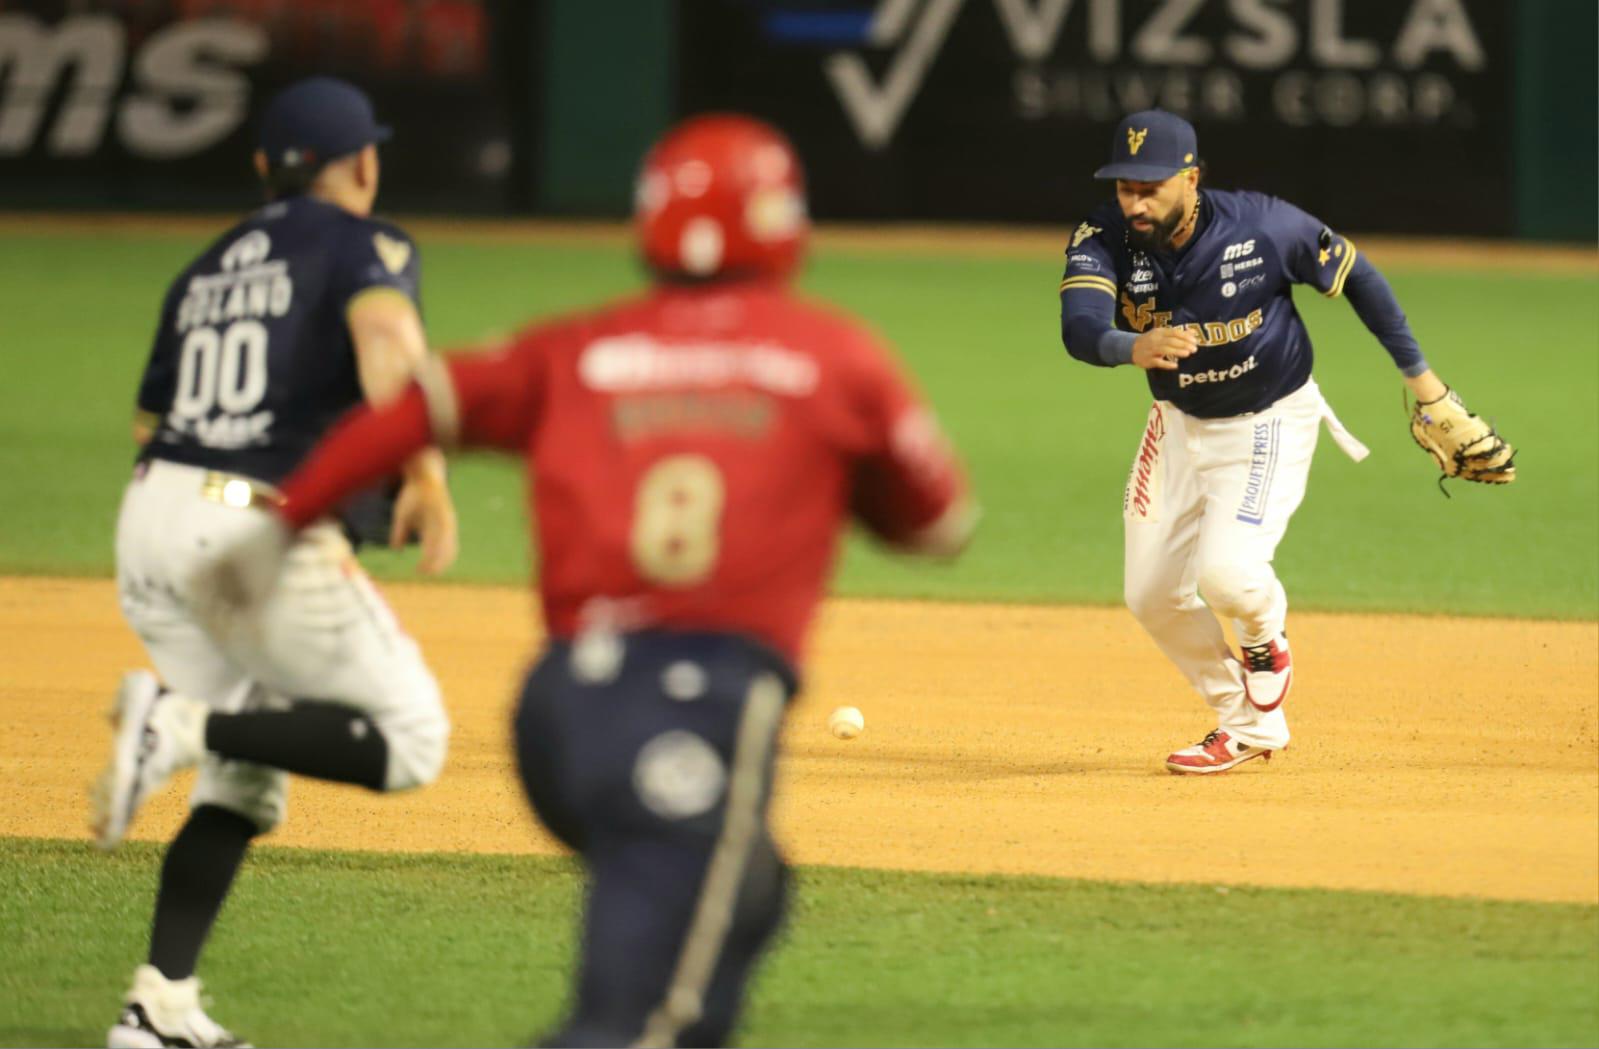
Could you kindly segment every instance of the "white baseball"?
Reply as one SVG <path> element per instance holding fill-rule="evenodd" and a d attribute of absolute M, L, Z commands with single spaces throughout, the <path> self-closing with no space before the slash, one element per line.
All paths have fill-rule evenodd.
<path fill-rule="evenodd" d="M 858 708 L 851 706 L 844 706 L 835 709 L 829 716 L 827 724 L 830 732 L 837 738 L 846 740 L 854 738 L 864 730 L 864 716 Z"/>

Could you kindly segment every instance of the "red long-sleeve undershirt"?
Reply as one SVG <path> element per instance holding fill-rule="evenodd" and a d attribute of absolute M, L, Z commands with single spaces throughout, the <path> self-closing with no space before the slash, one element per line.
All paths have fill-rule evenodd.
<path fill-rule="evenodd" d="M 380 410 L 362 407 L 337 424 L 318 447 L 281 486 L 282 500 L 277 511 L 293 528 L 298 529 L 325 515 L 345 497 L 394 474 L 406 460 L 432 442 L 426 401 L 419 387 L 413 385 L 400 400 Z"/>

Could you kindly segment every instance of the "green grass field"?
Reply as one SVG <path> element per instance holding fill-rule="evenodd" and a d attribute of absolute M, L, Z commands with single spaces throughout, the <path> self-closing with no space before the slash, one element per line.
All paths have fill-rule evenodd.
<path fill-rule="evenodd" d="M 750 1044 L 1582 1045 L 1599 1043 L 1599 908 L 1212 886 L 1177 887 L 808 869 L 801 876 L 795 920 L 759 982 L 743 1037 Z M 1434 365 L 1521 448 L 1521 480 L 1508 490 L 1455 485 L 1445 501 L 1404 426 L 1395 371 L 1344 303 L 1300 299 L 1318 345 L 1318 379 L 1346 422 L 1374 451 L 1357 467 L 1324 440 L 1309 494 L 1277 562 L 1297 607 L 1594 619 L 1599 613 L 1599 489 L 1594 432 L 1599 281 L 1590 276 L 1399 269 L 1389 274 Z M 1112 604 L 1120 594 L 1120 490 L 1148 402 L 1140 376 L 1078 365 L 1058 345 L 1055 255 L 1034 260 L 839 253 L 817 259 L 804 278 L 807 290 L 863 313 L 901 348 L 968 458 L 987 513 L 979 542 L 957 568 L 909 570 L 856 541 L 847 551 L 838 589 L 847 594 Z M 535 1036 L 562 1007 L 579 883 L 569 863 L 525 858 L 335 854 L 263 849 L 246 870 L 204 967 L 221 1020 L 268 1044 L 510 1044 Z M 161 289 L 199 244 L 186 236 L 41 234 L 0 238 L 0 482 L 7 495 L 0 573 L 110 574 L 112 520 L 131 454 L 126 427 Z M 0 839 L 0 1044 L 94 1044 L 142 950 L 159 853 L 144 845 L 105 858 L 78 844 Z M 511 328 L 521 319 L 635 289 L 638 275 L 623 249 L 424 242 L 427 312 L 434 341 L 447 346 Z M 465 460 L 453 475 L 465 540 L 456 580 L 519 582 L 528 566 L 518 470 L 503 461 Z M 407 574 L 408 557 L 368 555 L 378 574 Z"/>
<path fill-rule="evenodd" d="M 901 874 L 828 868 L 803 873 L 796 911 L 753 996 L 740 1041 L 752 1045 L 1584 1045 L 1599 1035 L 1599 913 L 1593 908 L 1202 886 L 1147 886 L 1061 880 Z M 557 1020 L 564 1000 L 580 880 L 571 863 L 546 859 L 262 850 L 242 876 L 204 965 L 219 1018 L 265 1044 L 522 1045 Z M 109 999 L 141 947 L 159 853 L 147 845 L 102 857 L 81 843 L 0 841 L 0 918 L 12 933 L 0 982 L 0 1043 L 89 1045 L 112 1019 Z"/>
<path fill-rule="evenodd" d="M 1399 270 L 1390 276 L 1434 365 L 1521 448 L 1520 479 L 1507 490 L 1456 484 L 1448 501 L 1437 493 L 1432 465 L 1412 444 L 1401 413 L 1398 373 L 1346 304 L 1307 294 L 1299 299 L 1318 346 L 1318 380 L 1345 421 L 1374 451 L 1357 467 L 1324 439 L 1307 499 L 1279 553 L 1278 565 L 1297 607 L 1580 618 L 1599 615 L 1599 475 L 1590 421 L 1595 415 L 1599 279 L 1545 274 Z M 903 565 L 856 543 L 849 548 L 838 587 L 845 594 L 1114 604 L 1120 593 L 1120 497 L 1149 398 L 1141 377 L 1130 369 L 1096 370 L 1070 359 L 1058 343 L 1057 257 L 1033 260 L 836 253 L 816 260 L 805 277 L 806 290 L 861 312 L 895 342 L 922 381 L 970 464 L 986 512 L 980 540 L 960 565 L 942 571 Z M 0 239 L 0 364 L 6 376 L 0 420 L 0 481 L 13 496 L 0 542 L 0 572 L 108 573 L 110 524 L 129 460 L 128 418 L 163 285 L 200 244 L 191 238 L 53 236 Z M 633 290 L 639 279 L 627 251 L 617 248 L 457 244 L 424 242 L 426 304 L 432 336 L 443 347 L 510 329 L 523 319 Z M 519 476 L 503 461 L 467 461 L 455 473 L 465 541 L 457 580 L 520 581 L 528 565 Z M 377 557 L 379 575 L 408 570 Z"/>

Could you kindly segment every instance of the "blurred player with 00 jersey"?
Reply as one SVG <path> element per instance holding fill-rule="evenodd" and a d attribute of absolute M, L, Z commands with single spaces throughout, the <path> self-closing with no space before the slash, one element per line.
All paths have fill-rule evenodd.
<path fill-rule="evenodd" d="M 161 675 L 127 674 L 117 697 L 112 761 L 94 790 L 93 826 L 102 848 L 118 844 L 139 806 L 179 768 L 199 765 L 190 818 L 167 849 L 146 965 L 140 966 L 108 1043 L 113 1047 L 242 1045 L 202 1010 L 193 969 L 250 841 L 284 819 L 288 772 L 388 791 L 420 786 L 436 778 L 444 762 L 448 725 L 434 677 L 356 562 L 340 527 L 330 518 L 309 522 L 281 561 L 231 565 L 228 586 L 216 586 L 216 557 L 335 420 L 363 400 L 382 404 L 398 397 L 427 353 L 417 302 L 420 265 L 414 245 L 401 229 L 369 218 L 380 178 L 376 145 L 387 137 L 362 92 L 340 81 L 320 77 L 293 85 L 273 100 L 264 115 L 256 164 L 272 200 L 212 244 L 170 285 L 140 390 L 135 435 L 143 446 L 116 527 L 120 605 Z M 419 446 L 403 465 L 404 484 L 393 508 L 392 543 L 420 534 L 423 570 L 440 571 L 455 558 L 455 522 L 439 451 Z M 266 597 L 246 608 L 236 599 L 246 589 Z"/>

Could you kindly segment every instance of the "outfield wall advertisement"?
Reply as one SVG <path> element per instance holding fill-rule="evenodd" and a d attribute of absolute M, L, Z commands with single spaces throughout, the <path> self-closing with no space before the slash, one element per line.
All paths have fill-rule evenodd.
<path fill-rule="evenodd" d="M 170 0 L 0 0 L 0 203 L 84 206 L 232 207 L 254 191 L 249 164 L 254 118 L 275 89 L 306 74 L 329 73 L 356 79 L 373 94 L 380 118 L 395 127 L 395 139 L 385 152 L 385 203 L 390 206 L 484 210 L 502 207 L 512 156 L 506 100 L 492 61 L 490 10 L 477 0 Z"/>
<path fill-rule="evenodd" d="M 1257 188 L 1288 196 L 1347 228 L 1492 234 L 1510 231 L 1511 12 L 1500 0 L 884 0 L 679 0 L 681 109 L 740 108 L 769 117 L 788 129 L 811 161 L 815 208 L 829 216 L 1063 221 L 1078 215 L 1104 193 L 1089 178 L 1107 151 L 1110 129 L 1124 112 L 1160 105 L 1194 120 L 1213 184 Z"/>

